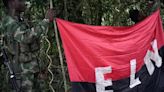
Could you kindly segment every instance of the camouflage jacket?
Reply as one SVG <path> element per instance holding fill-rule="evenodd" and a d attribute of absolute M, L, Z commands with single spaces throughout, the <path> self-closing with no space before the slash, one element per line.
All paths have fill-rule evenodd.
<path fill-rule="evenodd" d="M 148 2 L 147 9 L 146 7 L 145 12 L 147 12 L 147 16 L 148 16 L 154 12 L 159 8 L 160 8 L 160 0 L 154 0 L 156 1 L 152 1 Z"/>
<path fill-rule="evenodd" d="M 10 58 L 11 64 L 12 62 L 17 73 L 21 69 L 17 69 L 18 67 L 25 68 L 19 63 L 23 64 L 23 63 L 27 65 L 27 64 L 29 61 L 29 66 L 32 66 L 30 63 L 33 64 L 34 64 L 35 67 L 32 67 L 24 66 L 28 69 L 32 69 L 29 71 L 35 72 L 39 71 L 38 70 L 36 63 L 38 63 L 38 53 L 39 47 L 40 37 L 46 33 L 47 25 L 48 25 L 48 21 L 44 20 L 35 25 L 33 28 L 28 28 L 26 24 L 23 22 L 16 21 L 16 20 L 9 16 L 4 16 L 6 17 L 3 17 L 1 22 L 0 23 L 0 34 L 1 38 L 0 43 L 0 48 L 5 48 L 8 54 L 9 60 Z"/>

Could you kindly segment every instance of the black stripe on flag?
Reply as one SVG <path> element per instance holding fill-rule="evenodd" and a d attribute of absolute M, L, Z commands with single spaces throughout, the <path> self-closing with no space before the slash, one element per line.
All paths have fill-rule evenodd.
<path fill-rule="evenodd" d="M 141 84 L 136 86 L 137 87 L 131 88 L 129 88 L 130 78 L 122 79 L 123 80 L 112 81 L 113 85 L 114 86 L 110 87 L 112 86 L 104 88 L 107 90 L 114 90 L 114 92 L 164 92 L 164 65 L 162 65 L 162 68 L 160 68 L 156 67 L 154 61 L 153 63 L 155 67 L 155 70 L 153 74 L 154 75 L 149 75 L 148 71 L 146 67 L 146 65 L 144 65 L 141 69 L 141 70 L 136 73 L 136 77 L 139 77 L 141 82 Z M 72 82 L 72 92 L 96 92 L 96 88 L 95 83 L 79 82 Z M 164 45 L 159 51 L 160 57 L 161 55 L 163 62 L 164 60 Z"/>

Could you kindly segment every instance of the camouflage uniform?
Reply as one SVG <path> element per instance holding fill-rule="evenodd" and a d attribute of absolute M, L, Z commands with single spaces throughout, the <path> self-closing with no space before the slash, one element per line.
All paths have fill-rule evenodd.
<path fill-rule="evenodd" d="M 151 15 L 151 14 L 157 10 L 158 7 L 159 9 L 160 5 L 160 0 L 156 0 L 155 2 L 154 0 L 154 4 L 152 0 L 152 5 L 148 5 L 150 4 L 146 5 L 149 7 L 145 7 L 147 8 L 143 11 L 145 11 L 147 16 Z"/>
<path fill-rule="evenodd" d="M 9 16 L 5 16 L 2 20 L 0 24 L 0 30 L 1 36 L 3 39 L 3 41 L 0 46 L 1 48 L 5 48 L 6 51 L 13 69 L 15 72 L 18 79 L 20 78 L 20 84 L 21 92 L 42 92 L 35 86 L 38 85 L 39 85 L 37 81 L 38 74 L 40 70 L 41 67 L 39 67 L 39 48 L 40 50 L 39 44 L 41 36 L 44 35 L 48 22 L 49 21 L 44 20 L 39 23 L 33 28 L 27 28 L 27 26 L 23 21 L 21 22 L 18 21 Z M 43 91 L 45 92 L 46 91 L 42 90 Z M 42 88 L 41 86 L 40 88 Z"/>

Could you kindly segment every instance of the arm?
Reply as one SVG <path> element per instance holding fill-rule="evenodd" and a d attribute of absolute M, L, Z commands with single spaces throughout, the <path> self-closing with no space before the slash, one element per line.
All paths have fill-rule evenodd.
<path fill-rule="evenodd" d="M 37 26 L 36 24 L 33 28 L 27 28 L 29 29 L 25 28 L 24 29 L 24 25 L 19 25 L 21 26 L 17 27 L 14 33 L 14 37 L 16 41 L 17 40 L 19 42 L 29 43 L 32 42 L 34 37 L 38 37 L 36 38 L 40 37 L 40 36 L 45 34 L 46 32 L 47 27 L 48 25 L 48 21 L 42 20 L 44 21 L 38 22 Z"/>
<path fill-rule="evenodd" d="M 34 27 L 30 29 L 25 29 L 24 27 L 25 30 L 23 32 L 19 30 L 21 28 L 18 27 L 15 32 L 14 34 L 14 38 L 18 41 L 20 42 L 24 42 L 29 43 L 33 41 L 33 37 L 40 37 L 40 36 L 45 34 L 47 29 L 48 23 L 53 21 L 54 13 L 53 9 L 49 9 L 47 12 L 45 18 L 47 19 L 42 20 L 44 21 L 38 22 L 38 24 L 34 26 Z"/>
<path fill-rule="evenodd" d="M 12 19 L 7 19 L 12 21 L 11 23 L 9 20 L 5 26 L 7 27 L 5 27 L 5 31 L 8 31 L 3 33 L 7 33 L 4 35 L 13 35 L 14 39 L 19 42 L 28 43 L 32 42 L 34 37 L 38 37 L 37 38 L 41 36 L 42 35 L 44 35 L 46 29 L 48 24 L 48 21 L 44 20 L 40 22 L 32 28 L 26 28 L 26 25 L 22 23 L 16 21 L 10 17 L 8 17 Z"/>
<path fill-rule="evenodd" d="M 156 11 L 160 6 L 160 0 L 150 0 L 148 3 L 147 11 L 148 9 L 148 15 L 149 15 Z"/>

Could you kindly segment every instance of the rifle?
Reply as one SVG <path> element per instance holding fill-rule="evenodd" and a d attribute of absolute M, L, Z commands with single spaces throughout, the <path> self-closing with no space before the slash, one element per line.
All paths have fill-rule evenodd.
<path fill-rule="evenodd" d="M 2 49 L 3 57 L 3 62 L 5 66 L 6 64 L 7 69 L 8 67 L 10 80 L 12 84 L 12 86 L 16 92 L 19 92 L 19 88 L 17 82 L 16 81 L 16 77 L 14 72 L 11 67 L 9 63 L 9 60 L 7 55 L 5 49 Z"/>

